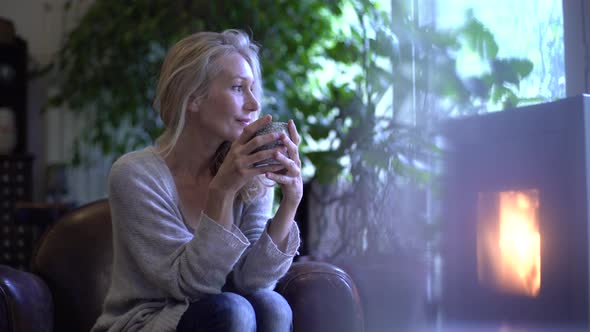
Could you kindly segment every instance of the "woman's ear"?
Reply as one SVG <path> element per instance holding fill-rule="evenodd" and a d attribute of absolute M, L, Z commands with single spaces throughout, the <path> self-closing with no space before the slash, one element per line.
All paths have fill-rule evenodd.
<path fill-rule="evenodd" d="M 189 99 L 187 107 L 187 110 L 190 112 L 198 112 L 198 111 L 200 104 L 200 99 L 197 98 L 193 96 L 190 96 Z"/>

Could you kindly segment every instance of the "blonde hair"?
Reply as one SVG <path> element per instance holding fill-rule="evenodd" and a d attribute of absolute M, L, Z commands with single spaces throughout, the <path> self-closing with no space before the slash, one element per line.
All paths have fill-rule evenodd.
<path fill-rule="evenodd" d="M 164 131 L 157 140 L 157 144 L 164 155 L 168 155 L 174 148 L 186 125 L 187 105 L 192 97 L 201 100 L 206 98 L 211 80 L 221 72 L 222 68 L 217 60 L 228 55 L 239 54 L 247 61 L 251 68 L 254 76 L 254 82 L 253 93 L 257 99 L 261 101 L 262 93 L 261 71 L 258 54 L 259 48 L 242 30 L 230 29 L 220 33 L 214 32 L 199 32 L 184 38 L 175 44 L 168 52 L 164 60 L 156 90 L 156 97 L 152 106 L 158 111 L 164 126 Z M 264 192 L 264 185 L 258 176 L 239 191 L 242 201 L 250 202 Z M 217 172 L 231 146 L 231 142 L 223 142 L 218 148 L 211 163 L 211 171 L 214 176 Z"/>

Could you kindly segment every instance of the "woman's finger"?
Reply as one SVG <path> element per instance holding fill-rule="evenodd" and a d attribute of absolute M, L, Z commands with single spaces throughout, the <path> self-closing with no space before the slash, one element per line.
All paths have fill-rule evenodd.
<path fill-rule="evenodd" d="M 301 166 L 301 163 L 299 155 L 299 150 L 297 145 L 290 138 L 283 134 L 280 139 L 282 143 L 287 149 L 288 154 L 291 159 L 297 163 L 297 165 Z"/>
<path fill-rule="evenodd" d="M 276 182 L 279 184 L 286 185 L 293 182 L 293 178 L 287 175 L 279 174 L 272 172 L 267 172 L 265 174 L 267 178 Z"/>
<path fill-rule="evenodd" d="M 274 173 L 278 172 L 284 169 L 284 166 L 280 164 L 270 164 L 268 165 L 252 168 L 256 174 Z"/>
<path fill-rule="evenodd" d="M 250 154 L 258 148 L 271 143 L 278 142 L 281 140 L 281 133 L 277 132 L 266 134 L 254 137 L 247 142 L 247 143 L 243 145 L 242 151 L 246 154 Z"/>
<path fill-rule="evenodd" d="M 276 160 L 281 163 L 282 167 L 283 166 L 286 171 L 284 174 L 291 176 L 299 176 L 301 172 L 299 164 L 294 160 L 285 156 L 284 154 L 280 153 L 275 153 L 273 157 Z"/>
<path fill-rule="evenodd" d="M 272 116 L 267 114 L 253 122 L 244 128 L 243 132 L 240 136 L 236 141 L 240 144 L 244 144 L 248 142 L 257 131 L 272 121 Z"/>
<path fill-rule="evenodd" d="M 270 149 L 259 151 L 253 154 L 246 156 L 241 160 L 243 160 L 242 165 L 247 167 L 251 167 L 255 164 L 263 161 L 269 159 L 275 159 L 276 154 L 282 155 L 282 153 L 286 153 L 286 148 L 283 146 L 277 146 L 277 147 Z"/>
<path fill-rule="evenodd" d="M 283 168 L 284 170 L 284 166 L 279 164 L 269 164 L 271 165 L 266 165 L 258 167 L 251 167 L 242 169 L 242 170 L 241 174 L 245 177 L 249 178 L 258 175 L 260 175 L 268 173 L 275 173 L 280 172 Z"/>
<path fill-rule="evenodd" d="M 301 139 L 299 135 L 293 120 L 289 120 L 288 123 L 288 127 L 289 133 L 293 142 L 298 146 L 299 146 Z"/>

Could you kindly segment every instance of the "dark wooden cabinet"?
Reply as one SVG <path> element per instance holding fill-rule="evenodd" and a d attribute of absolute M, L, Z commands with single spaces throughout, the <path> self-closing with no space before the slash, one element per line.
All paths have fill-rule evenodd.
<path fill-rule="evenodd" d="M 26 155 L 11 155 L 7 156 L 0 156 L 0 264 L 5 264 L 25 271 L 28 267 L 29 259 L 33 249 L 33 240 L 34 226 L 18 223 L 16 219 L 16 206 L 17 202 L 32 200 L 32 164 L 33 160 L 32 156 Z"/>
<path fill-rule="evenodd" d="M 27 59 L 28 55 L 26 42 L 16 35 L 10 43 L 0 42 L 0 108 L 6 108 L 14 113 L 16 129 L 16 144 L 13 153 L 18 154 L 23 154 L 27 153 Z"/>
<path fill-rule="evenodd" d="M 16 35 L 13 23 L 6 19 L 0 17 L 0 108 L 7 109 L 14 113 L 16 136 L 16 143 L 13 150 L 7 155 L 0 155 L 0 264 L 4 264 L 24 270 L 28 268 L 30 255 L 33 249 L 33 240 L 34 226 L 16 222 L 16 203 L 32 201 L 32 170 L 33 158 L 27 151 L 27 60 L 28 56 L 27 43 L 23 39 Z"/>

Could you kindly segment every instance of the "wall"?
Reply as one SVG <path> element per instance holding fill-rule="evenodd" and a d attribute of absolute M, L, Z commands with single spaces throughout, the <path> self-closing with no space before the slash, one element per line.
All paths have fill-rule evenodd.
<path fill-rule="evenodd" d="M 73 137 L 83 128 L 84 121 L 64 109 L 43 109 L 49 92 L 56 83 L 56 76 L 51 73 L 40 78 L 30 79 L 28 87 L 28 151 L 35 156 L 33 182 L 34 200 L 39 201 L 45 200 L 46 165 L 65 163 L 71 158 Z M 48 64 L 63 42 L 67 32 L 72 28 L 93 2 L 88 0 L 74 1 L 71 9 L 67 14 L 64 10 L 65 0 L 9 0 L 0 2 L 0 15 L 12 21 L 15 26 L 16 33 L 27 42 L 29 54 L 29 70 Z M 66 199 L 83 203 L 104 196 L 106 189 L 106 176 L 109 166 L 104 162 L 98 162 L 96 166 L 89 168 L 80 168 L 69 170 L 67 179 L 70 187 Z"/>

